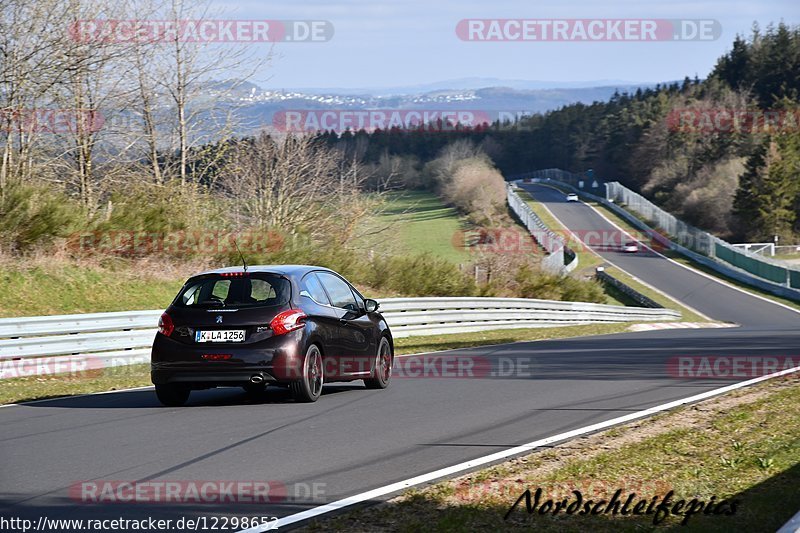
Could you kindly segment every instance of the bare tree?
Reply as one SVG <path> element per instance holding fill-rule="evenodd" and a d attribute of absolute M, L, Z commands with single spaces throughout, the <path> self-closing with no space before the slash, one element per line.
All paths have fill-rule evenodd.
<path fill-rule="evenodd" d="M 285 136 L 280 140 L 263 133 L 256 138 L 237 142 L 223 174 L 223 183 L 236 204 L 241 207 L 242 224 L 275 229 L 294 234 L 301 228 L 309 231 L 311 235 L 333 237 L 340 243 L 344 243 L 351 238 L 359 222 L 373 211 L 378 198 L 362 195 L 361 184 L 365 177 L 357 160 L 345 157 L 341 151 L 327 146 L 309 136 Z"/>
<path fill-rule="evenodd" d="M 130 43 L 111 39 L 86 39 L 78 32 L 83 22 L 103 19 L 114 20 L 124 16 L 124 12 L 118 4 L 109 4 L 101 0 L 70 0 L 70 9 L 72 42 L 68 49 L 68 62 L 73 65 L 66 77 L 66 82 L 54 95 L 55 100 L 63 109 L 69 109 L 74 116 L 71 126 L 62 134 L 66 141 L 66 153 L 54 161 L 64 169 L 60 174 L 73 177 L 70 184 L 77 188 L 81 202 L 88 215 L 92 216 L 96 209 L 99 196 L 98 186 L 101 179 L 97 174 L 96 161 L 96 150 L 103 139 L 110 141 L 114 129 L 110 120 L 113 116 L 128 105 L 133 88 L 129 75 L 130 69 L 125 60 L 131 48 Z M 108 168 L 112 160 L 124 160 L 125 150 L 116 146 L 105 151 L 102 158 Z"/>
<path fill-rule="evenodd" d="M 3 144 L 0 160 L 0 195 L 10 181 L 28 178 L 32 175 L 35 145 L 45 118 L 40 113 L 51 101 L 51 91 L 56 87 L 65 84 L 67 75 L 76 65 L 69 53 L 73 44 L 66 37 L 69 17 L 57 0 L 0 0 L 0 111 L 0 133 Z"/>
<path fill-rule="evenodd" d="M 230 138 L 236 130 L 239 105 L 234 101 L 237 89 L 271 58 L 269 53 L 259 58 L 255 49 L 244 43 L 231 43 L 219 44 L 204 42 L 193 42 L 183 37 L 179 30 L 160 40 L 152 61 L 139 61 L 141 102 L 150 110 L 144 113 L 151 123 L 155 122 L 153 108 L 159 103 L 157 99 L 162 93 L 168 101 L 172 138 L 168 149 L 177 154 L 177 174 L 182 185 L 186 183 L 190 166 L 190 153 L 192 148 L 213 140 L 217 141 Z M 185 20 L 199 21 L 209 19 L 209 2 L 205 0 L 168 0 L 163 8 L 167 20 L 177 27 Z M 161 146 L 156 128 L 149 126 L 147 130 L 148 142 L 153 160 L 153 146 Z"/>
<path fill-rule="evenodd" d="M 424 174 L 434 188 L 441 190 L 450 180 L 454 174 L 457 166 L 464 160 L 479 157 L 486 158 L 485 154 L 469 139 L 459 139 L 441 149 L 436 159 L 428 162 L 423 169 Z"/>
<path fill-rule="evenodd" d="M 276 228 L 292 232 L 301 225 L 314 219 L 323 211 L 327 200 L 335 195 L 338 189 L 337 162 L 335 153 L 330 149 L 315 145 L 309 137 L 286 137 L 282 140 L 276 140 L 264 133 L 255 139 L 242 141 L 237 144 L 230 162 L 226 167 L 224 183 L 243 208 L 243 214 L 248 225 Z"/>

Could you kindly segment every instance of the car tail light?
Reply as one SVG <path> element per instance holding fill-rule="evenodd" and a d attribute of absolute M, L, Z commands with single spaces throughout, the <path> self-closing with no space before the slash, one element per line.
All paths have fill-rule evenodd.
<path fill-rule="evenodd" d="M 275 335 L 281 335 L 294 330 L 302 328 L 305 325 L 303 321 L 307 316 L 304 312 L 298 309 L 291 309 L 277 314 L 270 323 L 270 327 L 273 331 Z"/>
<path fill-rule="evenodd" d="M 166 312 L 161 315 L 158 324 L 159 332 L 166 336 L 170 336 L 174 330 L 174 324 L 170 316 Z"/>

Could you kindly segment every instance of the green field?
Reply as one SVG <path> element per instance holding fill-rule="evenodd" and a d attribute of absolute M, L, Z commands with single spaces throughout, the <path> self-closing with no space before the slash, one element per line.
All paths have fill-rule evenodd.
<path fill-rule="evenodd" d="M 434 193 L 425 191 L 401 191 L 388 194 L 384 208 L 369 224 L 371 235 L 364 236 L 359 243 L 360 248 L 379 250 L 389 248 L 398 253 L 422 254 L 427 253 L 459 264 L 469 262 L 470 258 L 468 253 L 457 247 L 459 232 L 467 228 L 467 224 L 454 208 L 446 206 Z"/>

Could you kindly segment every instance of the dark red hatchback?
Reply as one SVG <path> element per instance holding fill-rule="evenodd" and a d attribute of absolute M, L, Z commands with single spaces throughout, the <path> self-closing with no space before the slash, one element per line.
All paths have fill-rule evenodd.
<path fill-rule="evenodd" d="M 321 267 L 302 265 L 231 267 L 202 273 L 189 278 L 160 320 L 151 355 L 151 378 L 160 402 L 170 406 L 184 405 L 192 390 L 224 386 L 242 387 L 251 394 L 261 391 L 270 383 L 288 385 L 296 401 L 311 402 L 318 400 L 325 382 L 363 380 L 368 388 L 384 389 L 390 381 L 394 357 L 392 336 L 375 300 L 365 298 L 346 280 L 334 271 Z"/>

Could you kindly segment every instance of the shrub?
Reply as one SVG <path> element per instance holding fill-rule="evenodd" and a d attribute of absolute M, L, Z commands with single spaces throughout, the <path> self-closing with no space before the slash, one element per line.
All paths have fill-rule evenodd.
<path fill-rule="evenodd" d="M 464 160 L 458 164 L 452 177 L 442 188 L 442 195 L 445 201 L 454 205 L 458 210 L 467 215 L 472 222 L 481 225 L 493 225 L 500 215 L 505 212 L 505 203 L 506 195 L 505 182 L 502 176 L 484 157 Z"/>
<path fill-rule="evenodd" d="M 5 188 L 0 196 L 0 242 L 16 253 L 23 253 L 37 246 L 51 243 L 54 238 L 68 235 L 83 217 L 83 212 L 77 203 L 62 192 L 47 186 L 16 183 Z"/>
<path fill-rule="evenodd" d="M 586 281 L 567 276 L 559 276 L 534 269 L 528 266 L 522 266 L 516 271 L 515 281 L 517 285 L 517 292 L 520 297 L 556 300 L 602 303 L 606 302 L 605 294 L 601 286 L 596 281 Z"/>
<path fill-rule="evenodd" d="M 426 254 L 414 256 L 393 256 L 376 258 L 372 260 L 365 281 L 371 286 L 388 289 L 398 293 L 410 296 L 471 296 L 476 294 L 478 290 L 472 278 L 462 272 L 453 264 L 447 261 Z"/>
<path fill-rule="evenodd" d="M 109 208 L 103 220 L 96 224 L 97 230 L 116 230 L 149 232 L 153 233 L 195 229 L 223 228 L 224 224 L 221 214 L 224 208 L 220 200 L 215 200 L 199 186 L 192 184 L 182 185 L 176 180 L 162 185 L 147 183 L 131 183 L 124 188 L 111 194 Z"/>

